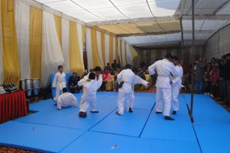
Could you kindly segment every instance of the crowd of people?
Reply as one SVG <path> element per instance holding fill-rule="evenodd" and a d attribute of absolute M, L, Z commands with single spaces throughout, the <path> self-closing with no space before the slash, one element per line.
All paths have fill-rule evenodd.
<path fill-rule="evenodd" d="M 219 59 L 213 57 L 209 62 L 205 59 L 206 58 L 201 57 L 196 61 L 194 62 L 194 66 L 193 68 L 191 63 L 190 67 L 185 61 L 180 62 L 183 68 L 184 75 L 183 73 L 183 80 L 182 84 L 185 86 L 185 90 L 190 91 L 193 89 L 196 93 L 197 94 L 202 94 L 209 95 L 216 100 L 224 102 L 225 104 L 230 106 L 230 53 L 224 55 Z M 194 69 L 194 79 L 195 85 L 193 88 L 191 84 L 192 82 L 192 69 Z"/>

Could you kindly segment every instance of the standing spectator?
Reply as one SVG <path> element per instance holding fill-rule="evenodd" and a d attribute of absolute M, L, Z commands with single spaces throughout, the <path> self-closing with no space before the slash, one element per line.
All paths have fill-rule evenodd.
<path fill-rule="evenodd" d="M 80 81 L 80 76 L 76 75 L 78 74 L 74 72 L 70 78 L 69 79 L 69 86 L 71 93 L 75 93 L 75 92 L 79 93 L 80 89 L 81 89 L 79 85 L 78 87 L 78 81 Z"/>
<path fill-rule="evenodd" d="M 196 66 L 196 72 L 195 76 L 196 88 L 197 94 L 201 94 L 203 91 L 204 82 L 203 78 L 206 65 L 206 63 L 203 57 L 200 57 L 198 64 Z"/>
<path fill-rule="evenodd" d="M 220 97 L 219 96 L 218 92 L 219 84 L 219 71 L 218 67 L 214 66 L 210 73 L 211 78 L 212 88 L 211 89 L 212 93 L 211 97 L 216 98 Z"/>
<path fill-rule="evenodd" d="M 220 100 L 223 101 L 224 101 L 225 97 L 225 84 L 223 78 L 224 78 L 224 74 L 225 72 L 224 67 L 226 63 L 226 59 L 225 61 L 226 56 L 224 54 L 221 58 L 221 60 L 219 66 L 219 80 L 220 78 L 219 82 L 220 92 L 219 91 L 220 96 Z"/>
<path fill-rule="evenodd" d="M 210 95 L 211 95 L 211 88 L 212 84 L 211 79 L 211 72 L 210 74 L 211 70 L 211 67 L 209 66 L 208 65 L 207 69 L 204 74 L 205 88 L 205 94 Z"/>
<path fill-rule="evenodd" d="M 224 75 L 225 89 L 226 93 L 224 94 L 226 95 L 225 99 L 225 103 L 228 105 L 230 105 L 230 54 L 229 52 L 226 56 L 226 65 L 224 67 L 225 74 Z"/>
<path fill-rule="evenodd" d="M 106 64 L 108 65 L 104 68 L 106 69 L 110 72 L 111 71 L 111 67 L 109 63 Z"/>
<path fill-rule="evenodd" d="M 187 63 L 188 62 L 182 61 L 181 63 L 183 70 L 183 74 L 182 83 L 185 87 L 185 90 L 188 90 L 189 88 L 189 67 Z"/>
<path fill-rule="evenodd" d="M 105 69 L 103 74 L 102 77 L 102 81 L 103 81 L 101 86 L 100 89 L 101 91 L 105 91 L 106 89 L 105 88 L 106 83 L 107 85 L 107 80 L 108 82 L 111 78 L 111 75 L 109 71 L 107 70 L 109 69 Z"/>
<path fill-rule="evenodd" d="M 114 61 L 112 64 L 112 69 L 117 70 L 115 69 L 120 68 L 120 66 L 117 62 L 115 58 Z"/>

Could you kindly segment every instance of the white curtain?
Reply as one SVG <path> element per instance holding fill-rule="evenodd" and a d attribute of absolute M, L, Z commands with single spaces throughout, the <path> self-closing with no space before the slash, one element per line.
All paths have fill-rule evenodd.
<path fill-rule="evenodd" d="M 69 72 L 69 20 L 63 19 L 62 17 L 62 50 L 64 61 L 64 70 L 65 72 Z"/>
<path fill-rule="evenodd" d="M 109 48 L 109 35 L 107 34 L 105 34 L 105 64 L 107 65 L 108 62 L 109 64 L 109 51 L 110 53 Z"/>
<path fill-rule="evenodd" d="M 91 29 L 87 28 L 86 31 L 86 44 L 87 58 L 88 66 L 88 70 L 93 69 L 93 65 L 92 50 L 91 35 Z"/>
<path fill-rule="evenodd" d="M 29 33 L 30 15 L 30 6 L 27 4 L 23 2 L 19 1 L 15 1 L 15 18 L 16 24 L 17 40 L 19 53 L 20 59 L 21 78 L 22 79 L 30 79 L 30 67 L 29 48 Z"/>
<path fill-rule="evenodd" d="M 0 35 L 0 84 L 3 83 L 3 47 L 2 44 L 3 46 L 2 41 L 2 25 L 1 20 L 2 22 L 1 15 L 1 10 L 0 13 L 0 32 L 1 30 Z"/>
<path fill-rule="evenodd" d="M 133 57 L 130 50 L 130 46 L 127 42 L 126 45 L 127 56 L 128 62 L 127 60 L 128 64 L 134 65 L 133 64 Z"/>
<path fill-rule="evenodd" d="M 79 46 L 81 54 L 81 58 L 83 59 L 83 44 L 84 42 L 82 40 L 83 33 L 82 32 L 82 25 L 78 24 L 77 23 L 78 34 L 79 42 Z M 82 59 L 82 61 L 83 61 L 83 60 Z M 83 65 L 84 65 L 84 64 L 83 63 Z"/>
<path fill-rule="evenodd" d="M 96 30 L 97 40 L 98 54 L 99 54 L 100 62 L 103 69 L 104 67 L 104 61 L 102 53 L 101 39 L 101 32 L 97 31 Z"/>
<path fill-rule="evenodd" d="M 57 33 L 54 19 L 54 15 L 50 13 L 43 11 L 43 27 L 42 54 L 42 74 L 41 79 L 43 87 L 47 87 L 50 83 L 50 75 L 58 71 L 57 70 L 58 65 L 62 65 L 64 64 L 64 60 Z"/>

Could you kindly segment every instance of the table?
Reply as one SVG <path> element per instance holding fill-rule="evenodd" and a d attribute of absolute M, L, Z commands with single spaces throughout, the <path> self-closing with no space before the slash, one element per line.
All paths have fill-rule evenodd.
<path fill-rule="evenodd" d="M 0 124 L 19 117 L 24 116 L 28 114 L 27 109 L 27 105 L 25 91 L 17 91 L 17 92 L 6 94 L 4 94 L 0 95 Z"/>

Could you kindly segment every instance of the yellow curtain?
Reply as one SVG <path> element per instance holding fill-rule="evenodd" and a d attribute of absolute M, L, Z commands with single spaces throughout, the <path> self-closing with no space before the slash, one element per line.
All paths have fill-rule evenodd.
<path fill-rule="evenodd" d="M 30 39 L 29 43 L 30 53 L 30 74 L 31 78 L 41 78 L 41 65 L 42 47 L 42 19 L 43 11 L 39 9 L 34 7 L 30 7 Z"/>
<path fill-rule="evenodd" d="M 128 64 L 127 49 L 126 46 L 127 45 L 125 41 L 124 45 L 125 51 L 125 65 Z M 130 63 L 129 62 L 129 64 L 130 64 Z"/>
<path fill-rule="evenodd" d="M 14 83 L 18 86 L 17 87 L 19 86 L 20 74 L 20 66 L 18 48 L 17 43 L 16 28 L 15 23 L 14 4 L 14 0 L 1 0 L 1 9 L 2 29 L 1 29 L 3 41 L 3 64 L 4 82 L 7 83 Z"/>
<path fill-rule="evenodd" d="M 133 61 L 135 67 L 136 66 L 138 65 L 138 54 L 136 50 L 131 46 L 133 45 L 130 45 L 130 50 L 133 57 Z"/>
<path fill-rule="evenodd" d="M 78 37 L 77 24 L 74 22 L 70 21 L 69 28 L 69 68 L 70 72 L 75 72 L 79 74 L 80 75 L 82 75 L 84 71 L 83 59 L 82 59 L 79 46 L 79 41 Z"/>
<path fill-rule="evenodd" d="M 118 54 L 118 38 L 116 36 L 115 41 L 115 57 L 116 55 L 115 59 L 118 61 L 119 61 Z"/>
<path fill-rule="evenodd" d="M 91 36 L 92 50 L 93 63 L 93 67 L 100 66 L 101 68 L 100 60 L 99 56 L 97 43 L 96 30 L 95 29 L 91 29 Z"/>
<path fill-rule="evenodd" d="M 115 58 L 113 56 L 113 44 L 114 46 L 113 41 L 113 36 L 110 35 L 109 38 L 109 63 L 113 63 L 113 61 Z"/>
<path fill-rule="evenodd" d="M 60 46 L 62 49 L 62 18 L 56 15 L 54 15 L 55 22 L 57 33 L 59 40 Z"/>
<path fill-rule="evenodd" d="M 82 42 L 84 46 L 86 32 L 86 26 L 82 26 Z M 83 46 L 83 48 L 84 48 L 84 47 Z"/>
<path fill-rule="evenodd" d="M 102 53 L 103 61 L 102 61 L 105 66 L 107 63 L 105 63 L 105 33 L 101 32 L 101 45 Z"/>
<path fill-rule="evenodd" d="M 126 66 L 122 64 L 125 64 L 123 63 L 122 50 L 122 40 L 120 40 L 120 61 L 121 59 L 120 63 L 122 66 Z"/>

